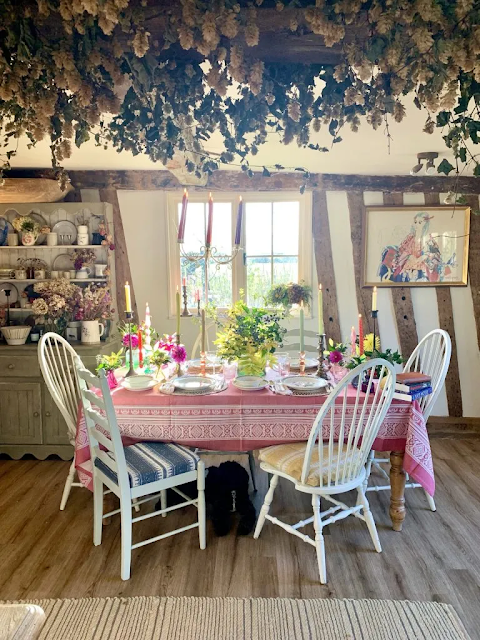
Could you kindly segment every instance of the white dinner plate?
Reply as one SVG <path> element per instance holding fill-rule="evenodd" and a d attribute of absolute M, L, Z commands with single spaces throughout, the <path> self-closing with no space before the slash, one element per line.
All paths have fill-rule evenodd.
<path fill-rule="evenodd" d="M 258 391 L 263 389 L 267 387 L 268 383 L 262 377 L 245 375 L 238 377 L 233 380 L 233 385 L 242 390 L 247 391 Z"/>
<path fill-rule="evenodd" d="M 8 283 L 0 283 L 0 307 L 5 306 L 6 308 L 7 302 L 10 306 L 19 300 L 19 293 L 17 287 L 12 283 Z M 5 294 L 5 290 L 10 290 L 10 295 L 8 298 Z"/>
<path fill-rule="evenodd" d="M 188 375 L 177 378 L 172 381 L 174 388 L 184 393 L 204 393 L 213 389 L 214 385 L 214 381 L 210 378 L 206 376 Z"/>
<path fill-rule="evenodd" d="M 311 376 L 292 375 L 294 376 L 288 376 L 282 380 L 282 384 L 293 391 L 306 392 L 313 392 L 322 389 L 328 385 L 328 381 L 322 378 Z"/>

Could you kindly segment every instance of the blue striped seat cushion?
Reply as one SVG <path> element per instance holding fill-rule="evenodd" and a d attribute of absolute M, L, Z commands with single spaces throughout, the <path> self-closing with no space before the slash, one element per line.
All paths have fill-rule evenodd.
<path fill-rule="evenodd" d="M 142 442 L 124 448 L 127 469 L 131 487 L 136 487 L 195 470 L 199 459 L 197 455 L 188 449 L 180 445 L 155 442 Z M 99 458 L 95 458 L 95 466 L 114 482 L 118 484 L 117 474 L 113 471 Z M 110 451 L 105 453 L 113 459 L 113 455 Z"/>

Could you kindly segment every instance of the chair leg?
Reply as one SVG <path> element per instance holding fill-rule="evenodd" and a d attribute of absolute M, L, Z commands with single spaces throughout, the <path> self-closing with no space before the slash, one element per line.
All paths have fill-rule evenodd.
<path fill-rule="evenodd" d="M 64 511 L 71 489 L 72 485 L 74 481 L 76 471 L 75 466 L 75 458 L 71 464 L 67 478 L 65 484 L 63 492 L 60 506 L 60 510 Z"/>
<path fill-rule="evenodd" d="M 277 485 L 279 476 L 277 475 L 273 475 L 270 482 L 270 486 L 265 496 L 264 502 L 259 515 L 254 533 L 254 537 L 256 540 L 259 536 L 265 522 L 266 516 L 268 514 L 270 506 L 272 502 L 275 489 Z"/>
<path fill-rule="evenodd" d="M 364 492 L 366 491 L 368 484 L 369 479 L 371 472 L 372 465 L 375 454 L 376 453 L 372 450 L 371 450 L 368 456 L 366 466 L 366 472 L 365 479 L 363 485 Z"/>
<path fill-rule="evenodd" d="M 202 550 L 206 548 L 206 516 L 205 493 L 205 467 L 204 462 L 200 460 L 198 463 L 197 472 L 198 506 L 198 515 L 199 537 L 199 545 Z"/>
<path fill-rule="evenodd" d="M 93 542 L 96 547 L 102 543 L 103 507 L 103 481 L 94 473 L 93 481 L 94 493 L 93 500 L 94 498 L 94 521 Z"/>
<path fill-rule="evenodd" d="M 425 496 L 426 498 L 430 509 L 434 512 L 436 511 L 436 507 L 435 502 L 433 497 L 429 495 L 425 490 Z"/>
<path fill-rule="evenodd" d="M 327 583 L 325 550 L 323 531 L 323 527 L 320 512 L 320 495 L 312 494 L 312 503 L 314 515 L 315 542 L 318 566 L 320 577 L 320 581 L 323 585 Z"/>
<path fill-rule="evenodd" d="M 249 451 L 248 454 L 250 473 L 253 487 L 255 494 L 257 491 L 256 481 L 255 474 L 255 459 L 253 451 Z"/>
<path fill-rule="evenodd" d="M 376 550 L 377 552 L 381 552 L 382 550 L 375 522 L 368 503 L 363 487 L 358 487 L 358 503 L 363 505 L 363 514 Z"/>
<path fill-rule="evenodd" d="M 132 544 L 132 523 L 131 502 L 120 498 L 121 518 L 121 576 L 122 580 L 128 580 L 130 576 Z"/>
<path fill-rule="evenodd" d="M 161 508 L 162 510 L 167 508 L 167 491 L 165 490 L 161 490 L 160 498 Z M 163 513 L 162 516 L 163 518 L 167 517 L 167 513 Z"/>

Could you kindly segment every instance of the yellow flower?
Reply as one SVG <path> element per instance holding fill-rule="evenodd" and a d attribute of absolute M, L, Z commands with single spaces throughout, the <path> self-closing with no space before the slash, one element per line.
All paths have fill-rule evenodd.
<path fill-rule="evenodd" d="M 364 336 L 364 350 L 367 351 L 372 352 L 373 350 L 373 333 L 371 333 Z M 380 340 L 379 336 L 376 336 L 375 345 L 375 350 L 378 351 L 380 350 Z"/>

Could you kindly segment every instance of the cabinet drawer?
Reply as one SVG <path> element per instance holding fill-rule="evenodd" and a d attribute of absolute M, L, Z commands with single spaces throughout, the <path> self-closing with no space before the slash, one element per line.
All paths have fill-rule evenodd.
<path fill-rule="evenodd" d="M 12 376 L 19 377 L 40 377 L 40 369 L 37 357 L 33 356 L 14 356 L 2 355 L 0 358 L 0 377 Z"/>

